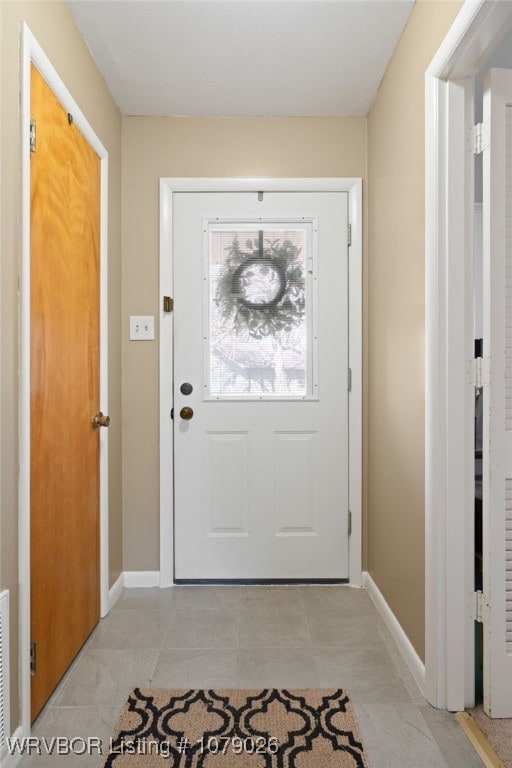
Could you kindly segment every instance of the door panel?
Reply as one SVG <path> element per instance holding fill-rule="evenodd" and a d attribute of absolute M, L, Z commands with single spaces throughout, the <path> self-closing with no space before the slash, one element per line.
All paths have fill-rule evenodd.
<path fill-rule="evenodd" d="M 347 193 L 265 193 L 261 202 L 255 193 L 175 193 L 174 198 L 174 335 L 175 577 L 179 580 L 213 579 L 348 579 L 348 328 Z M 190 421 L 179 417 L 183 406 L 194 410 Z M 190 395 L 180 392 L 183 382 L 193 385 Z"/>
<path fill-rule="evenodd" d="M 31 391 L 31 640 L 36 644 L 37 666 L 32 681 L 32 718 L 35 718 L 99 619 L 99 432 L 91 426 L 91 416 L 99 409 L 99 273 L 100 161 L 35 68 L 31 67 L 31 113 L 37 124 L 37 149 L 31 156 Z"/>
<path fill-rule="evenodd" d="M 490 367 L 489 384 L 483 391 L 483 493 L 482 502 L 483 526 L 484 660 L 484 709 L 492 717 L 512 717 L 512 71 L 494 69 L 487 72 L 484 95 L 484 135 L 488 133 L 488 139 L 484 141 L 483 164 L 483 264 L 484 286 L 484 353 Z"/>

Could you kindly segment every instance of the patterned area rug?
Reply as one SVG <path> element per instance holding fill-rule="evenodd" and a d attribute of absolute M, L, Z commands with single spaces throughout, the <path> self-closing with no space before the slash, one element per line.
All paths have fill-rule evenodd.
<path fill-rule="evenodd" d="M 130 695 L 117 724 L 104 768 L 239 768 L 368 768 L 356 719 L 346 690 L 330 689 L 196 690 L 143 690 L 136 688 Z"/>

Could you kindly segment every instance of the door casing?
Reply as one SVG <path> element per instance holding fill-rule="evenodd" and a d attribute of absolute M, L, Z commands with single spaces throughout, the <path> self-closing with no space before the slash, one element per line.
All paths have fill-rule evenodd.
<path fill-rule="evenodd" d="M 19 528 L 20 644 L 19 648 L 20 666 L 21 735 L 28 735 L 31 729 L 30 706 L 30 147 L 29 143 L 30 121 L 30 65 L 34 64 L 66 110 L 73 114 L 74 122 L 101 160 L 100 240 L 100 408 L 104 413 L 108 413 L 108 209 L 108 153 L 44 52 L 27 25 L 22 24 L 21 69 L 21 252 L 20 275 L 20 330 L 19 423 L 19 464 L 20 468 L 18 496 L 19 512 Z M 108 430 L 100 430 L 100 615 L 105 616 L 109 610 L 108 515 Z"/>
<path fill-rule="evenodd" d="M 349 509 L 352 514 L 352 530 L 349 542 L 349 577 L 351 586 L 361 586 L 362 580 L 362 178 L 289 178 L 285 179 L 265 178 L 160 178 L 160 291 L 159 328 L 160 442 L 160 587 L 173 585 L 174 564 L 173 559 L 173 482 L 172 424 L 170 414 L 172 407 L 173 360 L 169 352 L 173 347 L 173 315 L 164 310 L 164 296 L 173 296 L 172 269 L 173 228 L 172 211 L 172 196 L 174 192 L 347 192 L 349 199 L 349 221 L 351 225 L 351 243 L 349 253 L 349 366 L 352 372 L 351 390 L 349 398 Z"/>
<path fill-rule="evenodd" d="M 473 270 L 472 247 L 473 213 L 473 161 L 469 150 L 469 131 L 474 121 L 473 98 L 475 74 L 512 26 L 512 7 L 510 3 L 485 0 L 467 0 L 426 72 L 425 87 L 425 184 L 426 363 L 425 458 L 426 617 L 425 696 L 434 707 L 455 711 L 474 706 L 474 650 L 473 627 L 475 612 L 473 573 L 474 543 L 473 527 L 474 483 L 473 427 L 474 389 L 471 374 L 471 361 L 473 357 Z"/>

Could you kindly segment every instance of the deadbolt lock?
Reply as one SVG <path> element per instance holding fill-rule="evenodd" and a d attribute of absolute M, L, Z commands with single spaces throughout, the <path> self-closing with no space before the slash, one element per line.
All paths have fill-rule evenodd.
<path fill-rule="evenodd" d="M 184 420 L 189 420 L 193 418 L 194 412 L 192 408 L 188 406 L 184 406 L 180 411 L 180 417 Z"/>
<path fill-rule="evenodd" d="M 95 428 L 104 427 L 108 427 L 110 423 L 110 416 L 104 415 L 101 411 L 92 417 L 92 426 Z"/>

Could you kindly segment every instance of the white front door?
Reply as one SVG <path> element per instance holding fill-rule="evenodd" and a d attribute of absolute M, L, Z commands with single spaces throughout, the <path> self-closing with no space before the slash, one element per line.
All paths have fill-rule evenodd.
<path fill-rule="evenodd" d="M 173 194 L 174 346 L 175 580 L 241 580 L 348 579 L 348 193 L 244 193 L 177 193 Z"/>
<path fill-rule="evenodd" d="M 486 74 L 484 97 L 483 185 L 484 365 L 489 367 L 483 390 L 483 541 L 484 709 L 492 717 L 512 717 L 512 71 L 493 69 Z"/>

